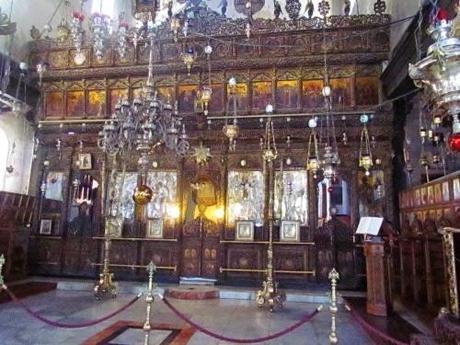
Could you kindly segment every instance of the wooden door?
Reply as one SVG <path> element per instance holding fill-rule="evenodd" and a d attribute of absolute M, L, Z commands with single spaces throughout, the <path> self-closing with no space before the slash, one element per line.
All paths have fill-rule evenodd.
<path fill-rule="evenodd" d="M 183 230 L 182 253 L 182 276 L 187 277 L 198 277 L 216 279 L 219 271 L 219 250 L 220 226 L 205 218 L 201 217 L 183 225 Z"/>

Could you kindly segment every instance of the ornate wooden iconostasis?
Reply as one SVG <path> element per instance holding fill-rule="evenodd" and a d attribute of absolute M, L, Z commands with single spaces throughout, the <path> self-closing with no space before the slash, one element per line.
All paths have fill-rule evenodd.
<path fill-rule="evenodd" d="M 104 225 L 100 212 L 121 214 L 124 220 L 121 233 L 112 234 L 111 267 L 118 279 L 140 279 L 145 275 L 141 266 L 153 260 L 159 268 L 161 278 L 177 281 L 180 276 L 213 278 L 222 283 L 256 283 L 264 278 L 268 237 L 267 216 L 267 186 L 259 139 L 264 133 L 264 123 L 256 116 L 263 114 L 268 103 L 273 104 L 277 114 L 293 114 L 288 118 L 274 119 L 274 130 L 280 155 L 275 164 L 275 203 L 274 256 L 276 277 L 283 284 L 321 283 L 327 281 L 327 273 L 333 265 L 340 271 L 342 288 L 357 288 L 363 276 L 362 249 L 355 241 L 353 233 L 360 216 L 382 214 L 391 219 L 393 215 L 390 164 L 391 117 L 386 107 L 378 107 L 380 63 L 387 58 L 389 43 L 388 15 L 331 17 L 329 26 L 324 32 L 327 41 L 337 42 L 328 48 L 328 71 L 332 91 L 332 113 L 344 114 L 335 117 L 341 160 L 338 179 L 332 184 L 326 180 L 320 181 L 306 171 L 309 113 L 323 113 L 324 65 L 320 24 L 313 20 L 299 19 L 296 26 L 289 21 L 258 19 L 251 38 L 246 38 L 242 20 L 223 18 L 209 10 L 200 9 L 196 30 L 219 38 L 209 43 L 214 47 L 209 64 L 203 51 L 209 39 L 197 36 L 175 39 L 168 22 L 160 28 L 154 51 L 155 85 L 162 100 L 178 101 L 178 111 L 183 117 L 192 148 L 185 157 L 179 157 L 162 146 L 151 153 L 147 183 L 153 191 L 153 199 L 146 207 L 147 218 L 140 220 L 131 195 L 137 183 L 138 154 L 134 154 L 115 163 L 105 157 L 97 145 L 97 134 L 119 99 L 137 97 L 145 81 L 149 51 L 144 41 L 128 51 L 129 58 L 121 60 L 115 50 L 109 50 L 102 60 L 97 60 L 88 44 L 82 48 L 87 58 L 81 66 L 74 62 L 75 50 L 69 43 L 33 41 L 31 64 L 47 60 L 50 69 L 42 76 L 42 119 L 39 131 L 41 142 L 37 163 L 43 167 L 42 188 L 38 191 L 40 208 L 32 239 L 30 261 L 34 273 L 58 275 L 95 277 L 102 260 Z M 366 112 L 372 115 L 369 123 L 374 155 L 379 161 L 368 177 L 358 166 L 361 126 L 359 115 Z M 239 134 L 234 151 L 229 150 L 228 140 L 222 132 L 226 114 L 233 112 L 235 104 L 238 115 L 257 117 L 239 120 Z M 211 85 L 213 91 L 207 119 L 196 99 L 202 85 Z M 189 70 L 180 60 L 181 53 L 191 48 L 196 52 L 196 59 Z M 111 199 L 117 196 L 121 201 L 120 207 L 111 210 Z M 104 162 L 109 182 L 107 186 L 101 184 Z M 230 94 L 228 82 L 232 76 L 236 81 L 235 91 Z M 107 200 L 100 202 L 106 188 Z"/>

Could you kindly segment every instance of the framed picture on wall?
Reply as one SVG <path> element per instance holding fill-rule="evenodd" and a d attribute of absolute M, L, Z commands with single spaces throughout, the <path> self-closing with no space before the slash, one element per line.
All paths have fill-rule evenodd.
<path fill-rule="evenodd" d="M 114 217 L 110 217 L 106 219 L 105 223 L 105 227 L 107 232 L 109 236 L 114 238 L 118 238 L 122 237 L 123 219 Z"/>
<path fill-rule="evenodd" d="M 79 166 L 80 170 L 88 170 L 92 169 L 92 165 L 91 154 L 89 153 L 80 153 L 78 157 Z"/>
<path fill-rule="evenodd" d="M 281 222 L 280 233 L 280 240 L 283 241 L 289 241 L 293 242 L 301 240 L 300 239 L 300 231 L 299 222 L 297 221 L 283 221 Z"/>
<path fill-rule="evenodd" d="M 147 224 L 147 228 L 146 237 L 151 238 L 163 238 L 163 220 L 159 218 L 151 218 L 153 219 L 148 219 Z"/>
<path fill-rule="evenodd" d="M 40 221 L 40 225 L 39 234 L 42 235 L 51 235 L 52 233 L 52 220 L 50 219 L 43 219 Z"/>
<path fill-rule="evenodd" d="M 236 224 L 236 240 L 243 241 L 253 241 L 254 239 L 254 223 L 251 221 L 238 221 Z"/>

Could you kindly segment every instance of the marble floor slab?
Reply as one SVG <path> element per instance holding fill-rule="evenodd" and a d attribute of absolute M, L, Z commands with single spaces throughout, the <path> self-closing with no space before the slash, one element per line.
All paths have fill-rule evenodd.
<path fill-rule="evenodd" d="M 143 344 L 145 337 L 145 332 L 141 329 L 137 329 L 129 328 L 108 343 L 111 345 L 134 345 Z M 168 330 L 151 330 L 149 337 L 149 345 L 161 345 L 164 340 L 170 335 L 171 335 L 172 331 Z"/>
<path fill-rule="evenodd" d="M 293 324 L 303 316 L 313 311 L 318 304 L 287 302 L 284 309 L 274 313 L 257 308 L 254 301 L 222 299 L 199 301 L 171 300 L 174 306 L 197 323 L 215 332 L 229 337 L 244 338 L 262 337 L 279 331 Z M 45 345 L 64 344 L 68 345 L 79 344 L 120 320 L 143 322 L 146 308 L 144 296 L 132 306 L 112 319 L 91 327 L 80 329 L 63 329 L 55 328 L 33 318 L 12 302 L 0 305 L 0 345 Z M 65 323 L 76 323 L 97 319 L 114 311 L 131 300 L 135 296 L 128 294 L 121 294 L 115 299 L 96 301 L 90 291 L 56 290 L 23 299 L 26 304 L 46 318 Z M 259 344 L 273 345 L 328 344 L 328 335 L 330 327 L 330 315 L 326 307 L 310 322 L 281 338 Z M 340 344 L 361 345 L 373 344 L 369 337 L 353 320 L 343 306 L 339 306 L 337 323 Z M 152 312 L 152 322 L 172 325 L 178 327 L 184 327 L 185 323 L 173 314 L 164 303 L 156 298 Z M 196 331 L 188 344 L 193 345 L 222 345 L 231 343 L 218 340 Z"/>

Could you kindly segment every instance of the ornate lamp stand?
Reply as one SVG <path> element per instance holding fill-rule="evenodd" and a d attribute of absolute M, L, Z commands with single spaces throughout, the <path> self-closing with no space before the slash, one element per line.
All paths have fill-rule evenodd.
<path fill-rule="evenodd" d="M 337 305 L 337 291 L 336 293 L 337 282 L 340 278 L 339 273 L 333 268 L 329 273 L 328 277 L 331 282 L 331 292 L 330 307 L 329 307 L 331 314 L 331 330 L 329 334 L 329 340 L 330 344 L 338 344 L 338 339 L 336 327 L 336 315 L 338 310 Z"/>
<path fill-rule="evenodd" d="M 147 294 L 146 299 L 146 319 L 143 326 L 143 330 L 145 331 L 144 344 L 145 345 L 149 345 L 149 340 L 151 328 L 150 320 L 151 316 L 151 311 L 152 305 L 154 301 L 153 290 L 154 286 L 153 279 L 154 275 L 156 272 L 156 268 L 155 264 L 151 261 L 147 267 L 147 271 L 149 272 L 149 278 Z"/>
<path fill-rule="evenodd" d="M 263 155 L 264 165 L 268 182 L 268 214 L 269 240 L 267 252 L 267 275 L 266 279 L 263 283 L 262 289 L 257 292 L 256 301 L 258 307 L 268 306 L 272 312 L 277 307 L 282 307 L 283 303 L 285 300 L 285 293 L 278 291 L 278 283 L 274 279 L 273 256 L 273 234 L 274 212 L 274 161 L 277 157 L 276 144 L 275 146 L 273 131 L 273 126 L 271 120 L 267 121 L 265 144 L 264 142 Z"/>
<path fill-rule="evenodd" d="M 111 236 L 113 232 L 113 227 L 117 226 L 117 218 L 106 217 L 105 203 L 106 197 L 106 159 L 103 158 L 101 170 L 101 219 L 105 220 L 104 241 L 104 253 L 103 268 L 99 280 L 94 287 L 94 294 L 97 299 L 101 299 L 105 295 L 109 293 L 113 299 L 117 296 L 117 285 L 113 281 L 113 273 L 110 272 L 110 262 Z M 116 159 L 114 155 L 114 161 Z"/>

